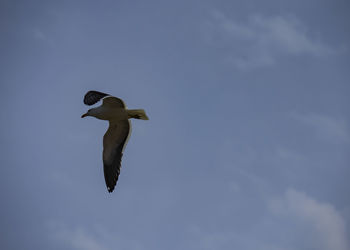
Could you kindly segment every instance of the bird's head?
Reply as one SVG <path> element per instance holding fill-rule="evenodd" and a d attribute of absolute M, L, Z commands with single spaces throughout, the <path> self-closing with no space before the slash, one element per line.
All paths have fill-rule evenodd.
<path fill-rule="evenodd" d="M 83 118 L 87 116 L 92 116 L 91 112 L 92 114 L 92 109 L 89 109 L 86 113 L 81 116 L 81 118 Z"/>

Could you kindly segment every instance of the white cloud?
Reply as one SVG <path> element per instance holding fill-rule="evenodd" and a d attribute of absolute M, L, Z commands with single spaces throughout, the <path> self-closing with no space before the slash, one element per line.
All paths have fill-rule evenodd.
<path fill-rule="evenodd" d="M 292 117 L 302 123 L 313 128 L 318 135 L 334 142 L 349 142 L 350 138 L 350 135 L 347 124 L 342 120 L 337 119 L 329 116 L 318 114 L 311 113 L 306 115 L 304 114 L 292 113 Z"/>
<path fill-rule="evenodd" d="M 261 31 L 259 39 L 263 42 L 272 46 L 276 45 L 281 48 L 287 53 L 294 54 L 306 53 L 311 54 L 317 56 L 321 56 L 327 54 L 332 51 L 324 45 L 308 36 L 306 28 L 297 20 L 294 18 L 289 18 L 278 16 L 270 18 L 264 18 L 261 16 L 253 16 L 251 20 L 252 25 L 255 26 L 256 29 Z"/>
<path fill-rule="evenodd" d="M 228 187 L 230 191 L 230 192 L 237 193 L 241 190 L 241 188 L 238 182 L 236 181 L 232 181 L 234 180 L 230 181 L 228 184 Z"/>
<path fill-rule="evenodd" d="M 50 222 L 49 224 L 51 236 L 53 238 L 57 241 L 61 242 L 69 247 L 69 248 L 79 250 L 109 250 L 100 240 L 97 235 L 90 233 L 81 227 L 75 228 L 70 228 L 66 226 L 61 223 L 54 222 Z"/>
<path fill-rule="evenodd" d="M 70 245 L 77 249 L 94 250 L 99 250 L 106 249 L 103 245 L 96 240 L 92 235 L 90 235 L 82 229 L 77 229 L 67 234 L 65 234 L 65 238 Z"/>
<path fill-rule="evenodd" d="M 295 250 L 299 248 L 293 247 L 291 248 L 273 244 L 267 243 L 265 239 L 260 237 L 265 233 L 260 231 L 257 235 L 251 232 L 247 234 L 242 230 L 235 226 L 235 229 L 228 231 L 222 231 L 218 230 L 214 232 L 207 232 L 208 228 L 206 227 L 201 228 L 201 227 L 194 225 L 189 225 L 186 232 L 190 235 L 193 240 L 193 244 L 188 248 L 192 249 L 215 250 L 229 250 L 233 249 L 248 250 L 254 249 L 265 250 Z M 270 230 L 271 229 L 265 229 L 265 231 Z"/>
<path fill-rule="evenodd" d="M 49 239 L 55 242 L 55 246 L 58 242 L 61 245 L 65 246 L 66 249 L 83 250 L 107 250 L 116 249 L 116 245 L 119 249 L 128 250 L 141 250 L 145 249 L 145 248 L 138 239 L 128 237 L 124 236 L 119 232 L 117 232 L 110 228 L 107 228 L 103 225 L 95 225 L 91 226 L 71 225 L 56 220 L 52 220 L 47 222 L 48 235 Z"/>
<path fill-rule="evenodd" d="M 47 36 L 40 30 L 39 29 L 35 29 L 34 28 L 33 33 L 34 38 L 35 38 L 39 40 L 47 40 Z"/>
<path fill-rule="evenodd" d="M 290 217 L 291 216 L 300 219 L 305 223 L 311 225 L 312 230 L 316 231 L 318 241 L 317 244 L 323 248 L 321 249 L 344 250 L 349 250 L 346 235 L 345 222 L 341 215 L 338 212 L 331 204 L 319 202 L 303 193 L 292 189 L 288 189 L 283 198 L 271 201 L 270 206 L 272 212 L 276 214 L 283 215 Z"/>
<path fill-rule="evenodd" d="M 49 37 L 46 33 L 41 30 L 37 28 L 34 28 L 30 30 L 32 34 L 33 38 L 39 41 L 47 43 L 49 46 L 53 46 L 54 44 L 53 40 L 50 38 Z"/>
<path fill-rule="evenodd" d="M 333 53 L 333 50 L 318 40 L 311 37 L 306 27 L 298 20 L 294 17 L 274 16 L 270 17 L 266 17 L 259 15 L 251 15 L 246 22 L 238 22 L 229 18 L 219 11 L 212 12 L 212 20 L 208 23 L 208 27 L 206 36 L 213 46 L 218 46 L 228 51 L 230 61 L 238 68 L 243 69 L 247 69 L 269 65 L 273 65 L 279 56 L 298 55 L 325 56 Z"/>

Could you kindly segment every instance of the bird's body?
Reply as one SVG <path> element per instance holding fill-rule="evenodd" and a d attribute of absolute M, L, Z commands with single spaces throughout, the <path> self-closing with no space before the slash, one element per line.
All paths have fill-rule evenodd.
<path fill-rule="evenodd" d="M 115 120 L 113 121 L 127 120 L 128 118 L 127 110 L 125 108 L 113 107 L 103 105 L 98 107 L 97 107 L 90 110 L 90 115 L 93 116 L 98 119 L 103 120 L 109 120 L 107 121 Z"/>
<path fill-rule="evenodd" d="M 101 99 L 103 98 L 103 102 L 101 106 L 91 109 L 81 117 L 92 116 L 101 120 L 109 120 L 109 127 L 103 138 L 103 152 L 104 174 L 107 187 L 109 193 L 113 191 L 120 173 L 121 163 L 121 159 L 131 131 L 131 124 L 129 120 L 131 118 L 149 120 L 143 109 L 129 110 L 121 99 L 96 91 L 89 91 L 84 98 L 84 103 L 88 105 L 93 105 Z"/>

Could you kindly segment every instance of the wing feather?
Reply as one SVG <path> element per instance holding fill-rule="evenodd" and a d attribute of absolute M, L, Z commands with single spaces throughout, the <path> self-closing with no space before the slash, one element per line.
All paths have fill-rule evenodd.
<path fill-rule="evenodd" d="M 119 98 L 113 96 L 109 96 L 103 99 L 103 104 L 101 105 L 113 108 L 126 108 L 126 106 L 124 102 Z"/>
<path fill-rule="evenodd" d="M 89 91 L 85 94 L 84 99 L 84 104 L 91 106 L 92 105 L 96 103 L 103 98 L 109 95 L 101 92 L 95 91 Z"/>
<path fill-rule="evenodd" d="M 122 155 L 129 136 L 130 130 L 130 125 L 128 120 L 124 120 L 116 122 L 110 121 L 109 127 L 103 138 L 103 145 L 104 147 L 103 152 L 104 174 L 106 185 L 109 192 L 113 191 L 118 179 L 120 172 Z"/>
<path fill-rule="evenodd" d="M 87 92 L 84 97 L 84 104 L 89 105 L 89 106 L 93 105 L 99 101 L 103 98 L 103 105 L 106 106 L 117 108 L 126 108 L 126 106 L 124 102 L 119 98 L 112 96 L 111 96 L 108 94 L 97 91 L 92 90 Z"/>

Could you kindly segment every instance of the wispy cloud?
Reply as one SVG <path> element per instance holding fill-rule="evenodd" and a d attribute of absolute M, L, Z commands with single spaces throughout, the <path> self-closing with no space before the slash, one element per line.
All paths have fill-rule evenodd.
<path fill-rule="evenodd" d="M 289 16 L 279 16 L 265 17 L 261 15 L 252 15 L 244 22 L 239 22 L 228 17 L 219 11 L 212 12 L 212 18 L 209 23 L 206 36 L 213 46 L 218 46 L 225 50 L 229 56 L 233 64 L 238 68 L 243 69 L 247 69 L 270 65 L 276 62 L 277 58 L 281 56 L 293 55 L 294 56 L 299 55 L 323 56 L 333 54 L 334 50 L 317 39 L 313 38 L 309 33 L 307 28 L 297 18 Z"/>
<path fill-rule="evenodd" d="M 306 125 L 315 130 L 318 135 L 328 140 L 335 142 L 349 142 L 350 138 L 350 134 L 347 125 L 345 121 L 328 116 L 327 115 L 311 113 L 312 114 L 306 114 L 292 113 L 292 117 L 298 121 Z"/>
<path fill-rule="evenodd" d="M 134 250 L 141 250 L 145 249 L 138 239 L 123 236 L 120 232 L 118 233 L 112 229 L 100 224 L 100 225 L 87 226 L 79 225 L 73 225 L 60 221 L 55 220 L 51 220 L 47 222 L 48 238 L 56 244 L 63 245 L 65 249 L 82 250 L 109 250 L 113 249 Z"/>
<path fill-rule="evenodd" d="M 104 245 L 97 235 L 91 233 L 81 227 L 75 228 L 70 228 L 65 225 L 61 223 L 53 222 L 49 223 L 51 237 L 55 240 L 61 242 L 65 245 L 70 249 L 83 250 L 106 250 L 111 249 Z"/>
<path fill-rule="evenodd" d="M 38 28 L 35 28 L 31 29 L 31 31 L 33 38 L 39 41 L 44 42 L 51 46 L 55 45 L 54 44 L 53 40 L 42 30 Z"/>
<path fill-rule="evenodd" d="M 35 29 L 34 28 L 33 33 L 34 38 L 41 40 L 47 40 L 47 36 L 40 30 L 39 29 Z"/>
<path fill-rule="evenodd" d="M 329 203 L 323 203 L 316 200 L 302 192 L 300 192 L 290 188 L 286 192 L 282 198 L 271 201 L 270 208 L 272 212 L 278 215 L 283 215 L 300 219 L 305 223 L 309 224 L 314 231 L 318 234 L 318 241 L 317 245 L 322 247 L 322 249 L 345 250 L 349 250 L 346 235 L 345 223 L 344 220 L 337 210 Z"/>
<path fill-rule="evenodd" d="M 198 226 L 194 225 L 189 225 L 187 228 L 187 233 L 195 240 L 193 245 L 191 245 L 191 249 L 215 250 L 220 249 L 224 250 L 233 249 L 239 249 L 246 250 L 250 249 L 269 250 L 296 250 L 298 247 L 286 247 L 269 243 L 268 240 L 263 238 L 264 232 L 258 232 L 258 234 L 254 234 L 254 232 L 249 234 L 244 234 L 240 229 L 228 231 L 222 231 L 208 232 L 207 229 L 209 228 L 202 228 Z"/>

